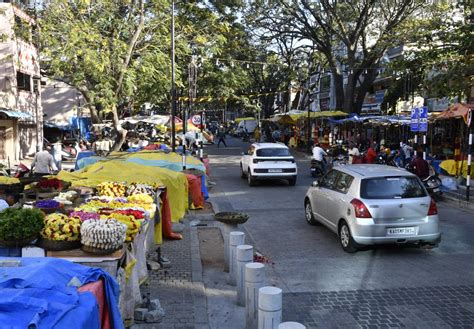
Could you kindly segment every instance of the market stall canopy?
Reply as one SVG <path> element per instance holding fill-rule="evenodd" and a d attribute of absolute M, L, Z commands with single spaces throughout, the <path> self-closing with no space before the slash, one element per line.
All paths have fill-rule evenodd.
<path fill-rule="evenodd" d="M 442 119 L 461 118 L 461 116 L 466 124 L 467 124 L 467 120 L 469 109 L 474 110 L 474 104 L 457 103 L 450 106 L 444 111 L 439 114 L 436 118 L 436 120 Z"/>
<path fill-rule="evenodd" d="M 348 118 L 340 119 L 338 120 L 330 118 L 329 122 L 333 124 L 341 124 L 349 122 L 358 123 L 362 123 L 369 122 L 375 124 L 385 125 L 386 124 L 390 124 L 409 125 L 411 121 L 410 118 L 411 117 L 398 115 L 399 116 L 382 116 L 378 115 L 366 116 L 360 116 L 354 113 L 351 113 Z"/>
<path fill-rule="evenodd" d="M 257 120 L 253 117 L 243 117 L 241 118 L 237 118 L 234 120 L 236 123 L 240 123 L 242 121 L 246 121 Z"/>
<path fill-rule="evenodd" d="M 171 209 L 171 217 L 172 221 L 176 222 L 183 218 L 188 207 L 188 182 L 185 174 L 164 168 L 150 166 L 119 160 L 110 160 L 108 161 L 102 161 L 88 166 L 79 171 L 72 172 L 62 171 L 58 173 L 57 178 L 71 183 L 73 187 L 78 186 L 94 187 L 105 181 L 115 181 L 120 180 L 128 183 L 137 182 L 158 187 L 163 186 L 167 188 Z"/>
<path fill-rule="evenodd" d="M 32 120 L 33 119 L 32 115 L 29 114 L 24 112 L 16 111 L 11 110 L 3 108 L 0 108 L 0 114 L 4 115 L 10 119 L 28 120 Z"/>
<path fill-rule="evenodd" d="M 287 114 L 284 114 L 280 115 L 276 115 L 267 120 L 268 121 L 280 124 L 287 125 L 291 125 L 296 123 L 296 121 L 291 117 L 292 116 Z"/>
<path fill-rule="evenodd" d="M 310 119 L 311 118 L 327 118 L 344 116 L 348 116 L 348 113 L 341 111 L 319 111 L 317 112 L 309 112 Z M 301 112 L 303 113 L 294 114 L 290 114 L 291 117 L 295 120 L 306 119 L 308 116 L 308 112 Z"/>

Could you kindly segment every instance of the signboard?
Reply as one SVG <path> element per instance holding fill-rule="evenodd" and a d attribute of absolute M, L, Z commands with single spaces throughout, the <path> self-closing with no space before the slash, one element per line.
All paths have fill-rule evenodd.
<path fill-rule="evenodd" d="M 193 117 L 192 115 L 191 122 L 196 126 L 200 126 L 201 124 L 201 115 L 194 115 Z"/>
<path fill-rule="evenodd" d="M 427 132 L 428 128 L 428 108 L 425 106 L 424 106 L 419 109 L 419 131 L 422 132 Z"/>
<path fill-rule="evenodd" d="M 419 130 L 419 110 L 416 106 L 415 108 L 412 108 L 411 113 L 411 125 L 410 125 L 412 133 L 413 132 L 418 132 Z"/>

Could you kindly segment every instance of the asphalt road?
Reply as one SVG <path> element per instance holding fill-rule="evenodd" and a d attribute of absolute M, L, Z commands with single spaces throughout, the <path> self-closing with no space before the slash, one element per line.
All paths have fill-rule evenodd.
<path fill-rule="evenodd" d="M 312 180 L 309 174 L 309 160 L 297 153 L 298 179 L 296 186 L 291 187 L 285 182 L 262 182 L 254 187 L 249 187 L 239 174 L 240 153 L 249 145 L 237 139 L 228 138 L 228 148 L 211 146 L 207 149 L 212 165 L 212 176 L 217 184 L 212 196 L 218 211 L 241 211 L 250 214 L 250 219 L 244 226 L 249 242 L 258 250 L 273 261 L 275 265 L 267 267 L 270 283 L 284 289 L 284 305 L 283 316 L 285 321 L 300 321 L 310 328 L 323 327 L 364 328 L 368 327 L 455 328 L 459 327 L 474 328 L 474 213 L 442 202 L 438 204 L 442 233 L 442 241 L 439 247 L 431 250 L 414 247 L 383 246 L 375 247 L 352 254 L 345 253 L 340 246 L 336 235 L 323 226 L 310 226 L 305 222 L 303 204 L 304 196 Z"/>

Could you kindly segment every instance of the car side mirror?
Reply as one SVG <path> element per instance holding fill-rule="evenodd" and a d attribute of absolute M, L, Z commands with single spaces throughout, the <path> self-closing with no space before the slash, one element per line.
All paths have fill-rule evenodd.
<path fill-rule="evenodd" d="M 319 182 L 320 181 L 316 180 L 312 182 L 311 186 L 314 187 L 318 187 L 319 186 Z"/>

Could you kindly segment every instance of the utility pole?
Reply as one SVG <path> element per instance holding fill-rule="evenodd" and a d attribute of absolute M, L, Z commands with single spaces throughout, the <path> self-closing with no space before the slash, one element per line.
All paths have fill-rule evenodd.
<path fill-rule="evenodd" d="M 171 85 L 171 142 L 171 146 L 172 152 L 175 152 L 175 148 L 176 130 L 175 126 L 176 104 L 176 97 L 175 74 L 175 34 L 174 36 L 175 24 L 174 13 L 175 7 L 174 0 L 171 0 L 171 13 L 172 17 L 171 22 Z"/>

